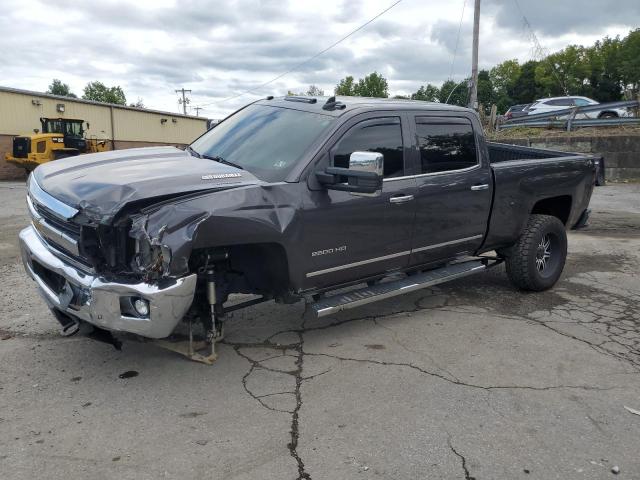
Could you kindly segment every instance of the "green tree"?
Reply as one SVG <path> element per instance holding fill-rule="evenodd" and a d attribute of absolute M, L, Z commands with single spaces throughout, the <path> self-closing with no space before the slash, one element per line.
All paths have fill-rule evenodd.
<path fill-rule="evenodd" d="M 456 82 L 452 80 L 448 80 L 444 82 L 439 91 L 438 101 L 441 103 L 447 103 L 452 105 L 467 106 L 469 97 L 469 90 L 468 85 L 469 79 L 466 79 L 461 82 Z"/>
<path fill-rule="evenodd" d="M 354 96 L 356 95 L 355 91 L 354 76 L 347 76 L 339 82 L 335 88 L 334 92 L 336 95 L 349 96 Z"/>
<path fill-rule="evenodd" d="M 540 89 L 536 83 L 536 77 L 535 72 L 539 62 L 535 61 L 528 61 L 522 65 L 520 74 L 513 87 L 511 97 L 515 104 L 520 104 L 531 103 L 536 99 L 542 96 Z"/>
<path fill-rule="evenodd" d="M 621 78 L 624 85 L 634 96 L 640 93 L 640 28 L 630 32 L 627 37 L 623 40 L 620 53 L 620 68 Z"/>
<path fill-rule="evenodd" d="M 490 77 L 490 72 L 487 70 L 480 70 L 478 76 L 478 86 L 477 93 L 478 103 L 484 107 L 485 113 L 489 113 L 491 109 L 491 105 L 496 102 L 495 101 L 496 96 L 494 90 L 491 78 Z"/>
<path fill-rule="evenodd" d="M 437 86 L 430 84 L 425 85 L 427 86 L 421 86 L 416 92 L 411 95 L 411 99 L 418 100 L 433 102 L 439 101 L 439 96 L 440 90 Z"/>
<path fill-rule="evenodd" d="M 70 91 L 69 85 L 64 83 L 58 79 L 53 79 L 52 83 L 49 86 L 47 92 L 48 93 L 55 95 L 77 98 L 75 94 Z"/>
<path fill-rule="evenodd" d="M 570 45 L 564 49 L 548 56 L 537 65 L 535 72 L 535 81 L 541 88 L 544 96 L 560 96 L 565 95 L 565 91 L 571 95 L 592 95 L 591 87 L 588 80 L 591 74 L 587 57 L 587 52 L 585 47 L 574 45 Z"/>
<path fill-rule="evenodd" d="M 84 89 L 83 99 L 91 100 L 100 102 L 117 104 L 122 105 L 126 105 L 126 97 L 123 90 L 120 86 L 107 87 L 101 82 L 95 81 L 87 84 Z"/>
<path fill-rule="evenodd" d="M 388 98 L 388 82 L 384 77 L 376 72 L 374 72 L 360 79 L 355 83 L 353 76 L 347 76 L 338 83 L 334 91 L 336 95 L 351 96 L 373 97 Z"/>
<path fill-rule="evenodd" d="M 359 80 L 355 88 L 356 95 L 364 97 L 369 97 L 388 98 L 389 95 L 388 90 L 388 82 L 384 77 L 376 72 L 370 74 Z"/>
<path fill-rule="evenodd" d="M 497 106 L 498 112 L 504 112 L 512 105 L 516 103 L 513 98 L 513 94 L 515 86 L 521 74 L 521 67 L 517 60 L 507 60 L 495 66 L 490 70 L 489 75 L 493 89 L 493 101 Z"/>
<path fill-rule="evenodd" d="M 307 96 L 324 96 L 324 92 L 322 89 L 315 85 L 310 85 L 306 93 Z"/>
<path fill-rule="evenodd" d="M 597 41 L 594 46 L 587 48 L 585 52 L 586 59 L 589 64 L 590 75 L 589 76 L 590 96 L 601 102 L 608 102 L 622 99 L 622 93 L 623 87 L 620 69 L 620 60 L 621 42 L 619 37 L 614 38 L 606 37 L 601 41 Z"/>
<path fill-rule="evenodd" d="M 495 91 L 499 95 L 511 95 L 513 88 L 521 73 L 521 66 L 515 58 L 510 60 L 507 60 L 493 67 L 489 73 L 490 78 Z"/>

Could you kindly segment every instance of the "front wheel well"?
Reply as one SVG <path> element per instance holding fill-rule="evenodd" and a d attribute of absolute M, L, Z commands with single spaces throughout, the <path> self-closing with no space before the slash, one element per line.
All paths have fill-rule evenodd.
<path fill-rule="evenodd" d="M 565 226 L 568 222 L 571 210 L 572 198 L 568 195 L 553 197 L 540 200 L 534 205 L 531 211 L 531 215 L 538 214 L 554 216 L 560 220 Z"/>
<path fill-rule="evenodd" d="M 213 267 L 220 277 L 224 285 L 225 296 L 234 293 L 257 294 L 269 297 L 277 297 L 286 295 L 289 285 L 289 271 L 286 251 L 282 245 L 275 243 L 256 243 L 216 247 L 209 249 L 198 249 L 192 253 L 190 261 L 190 271 L 201 273 L 209 267 Z"/>

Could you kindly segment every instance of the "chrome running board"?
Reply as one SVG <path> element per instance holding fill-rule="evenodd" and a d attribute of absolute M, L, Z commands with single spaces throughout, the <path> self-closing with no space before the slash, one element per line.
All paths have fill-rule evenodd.
<path fill-rule="evenodd" d="M 314 303 L 308 304 L 308 311 L 314 316 L 319 318 L 342 311 L 429 287 L 483 271 L 501 262 L 490 259 L 483 259 L 448 265 L 444 267 L 401 278 L 401 279 L 380 283 L 373 286 L 350 291 L 323 298 Z"/>

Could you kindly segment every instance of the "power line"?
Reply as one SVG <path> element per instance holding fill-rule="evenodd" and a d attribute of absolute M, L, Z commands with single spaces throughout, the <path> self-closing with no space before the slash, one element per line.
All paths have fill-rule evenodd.
<path fill-rule="evenodd" d="M 523 19 L 524 26 L 528 29 L 530 39 L 534 45 L 533 52 L 534 58 L 538 58 L 543 59 L 549 55 L 549 51 L 541 45 L 534 30 L 531 25 L 523 11 L 518 1 L 519 0 L 514 0 L 514 4 L 515 3 Z M 558 82 L 562 88 L 565 94 L 568 95 L 568 91 L 566 86 L 563 80 L 561 79 L 556 70 L 555 65 L 551 64 L 552 72 Z"/>
<path fill-rule="evenodd" d="M 456 40 L 455 47 L 451 63 L 450 72 L 449 78 L 452 79 L 453 75 L 454 65 L 457 54 L 461 32 L 462 25 L 465 11 L 466 5 L 467 0 L 464 0 L 462 10 L 457 36 Z"/>
<path fill-rule="evenodd" d="M 403 0 L 398 0 L 380 12 L 372 18 L 335 42 L 312 56 L 306 60 L 296 65 L 290 69 L 280 74 L 272 79 L 257 86 L 237 94 L 218 101 L 211 102 L 200 104 L 203 106 L 222 103 L 231 100 L 260 89 L 274 82 L 314 60 L 320 56 L 338 45 L 356 33 L 399 4 Z"/>
<path fill-rule="evenodd" d="M 469 94 L 469 102 L 468 107 L 474 109 L 478 108 L 477 102 L 478 78 L 478 62 L 480 15 L 481 0 L 475 0 L 474 11 L 473 45 L 472 52 L 472 67 L 471 84 Z"/>

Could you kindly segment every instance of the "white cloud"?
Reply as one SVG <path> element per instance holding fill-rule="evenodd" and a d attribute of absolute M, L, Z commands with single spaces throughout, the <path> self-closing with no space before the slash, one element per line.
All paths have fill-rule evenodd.
<path fill-rule="evenodd" d="M 44 91 L 52 78 L 60 78 L 80 95 L 87 82 L 95 80 L 122 86 L 131 102 L 141 97 L 149 108 L 179 111 L 175 89 L 184 87 L 192 90 L 192 106 L 219 101 L 261 84 L 309 58 L 390 5 L 391 0 L 326 0 L 322 2 L 247 0 L 216 2 L 201 0 L 151 0 L 128 2 L 120 0 L 74 1 L 4 0 L 0 18 L 2 63 L 0 67 L 0 85 Z M 309 64 L 252 94 L 222 103 L 208 105 L 202 113 L 216 119 L 259 96 L 305 90 L 309 84 L 316 84 L 328 94 L 344 75 L 359 77 L 376 70 L 387 76 L 392 93 L 410 93 L 426 82 L 441 83 L 449 76 L 463 0 L 405 0 L 375 22 Z M 589 44 L 604 35 L 625 34 L 640 23 L 640 3 L 636 0 L 538 0 L 534 2 L 519 1 L 544 46 L 554 51 L 571 43 Z M 530 59 L 532 49 L 514 0 L 485 0 L 482 13 L 480 64 L 486 68 L 508 58 Z M 469 73 L 472 2 L 468 0 L 453 73 L 454 79 L 464 78 Z"/>

